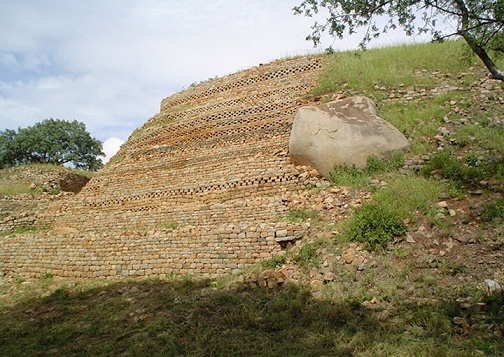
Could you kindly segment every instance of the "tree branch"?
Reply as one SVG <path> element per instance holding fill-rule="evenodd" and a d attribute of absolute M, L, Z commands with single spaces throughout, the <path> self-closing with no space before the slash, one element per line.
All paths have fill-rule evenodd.
<path fill-rule="evenodd" d="M 463 0 L 455 0 L 454 2 L 458 7 L 461 12 L 461 35 L 470 47 L 477 55 L 479 57 L 490 72 L 492 76 L 492 78 L 504 81 L 504 71 L 499 69 L 488 55 L 485 49 L 477 43 L 477 41 L 470 33 L 467 29 L 469 26 L 469 12 Z"/>

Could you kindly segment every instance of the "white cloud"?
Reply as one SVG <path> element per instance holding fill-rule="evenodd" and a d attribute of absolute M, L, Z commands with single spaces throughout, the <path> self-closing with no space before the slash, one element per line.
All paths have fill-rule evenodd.
<path fill-rule="evenodd" d="M 220 0 L 211 1 L 203 0 L 180 1 L 170 0 L 95 0 L 77 1 L 57 0 L 46 2 L 35 0 L 0 1 L 0 130 L 28 126 L 50 117 L 83 121 L 93 137 L 103 141 L 109 138 L 126 140 L 132 131 L 158 112 L 160 100 L 193 83 L 233 72 L 286 56 L 304 54 L 313 51 L 312 44 L 304 40 L 310 29 L 313 19 L 293 15 L 292 9 L 300 0 L 242 0 L 233 2 Z M 355 48 L 358 40 L 353 37 L 333 45 L 337 49 Z"/>
<path fill-rule="evenodd" d="M 102 158 L 103 163 L 107 163 L 119 150 L 124 141 L 120 139 L 115 137 L 113 137 L 106 139 L 103 143 L 103 151 L 105 155 L 103 159 Z"/>

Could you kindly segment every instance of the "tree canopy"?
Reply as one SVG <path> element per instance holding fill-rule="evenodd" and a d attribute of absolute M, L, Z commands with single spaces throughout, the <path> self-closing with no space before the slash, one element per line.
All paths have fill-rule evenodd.
<path fill-rule="evenodd" d="M 293 8 L 295 14 L 302 14 L 311 17 L 323 8 L 327 10 L 328 16 L 325 23 L 315 22 L 312 26 L 312 32 L 307 38 L 317 46 L 321 41 L 322 32 L 327 32 L 332 36 L 342 38 L 346 34 L 354 34 L 359 27 L 366 30 L 360 45 L 364 48 L 373 39 L 390 30 L 401 28 L 408 36 L 425 33 L 432 35 L 433 40 L 442 40 L 452 37 L 462 37 L 473 52 L 480 58 L 491 74 L 493 78 L 504 81 L 504 72 L 497 66 L 492 58 L 504 54 L 504 0 L 304 0 L 300 5 Z M 456 27 L 442 26 L 438 25 L 449 22 Z M 383 24 L 376 20 L 384 18 L 388 20 Z"/>
<path fill-rule="evenodd" d="M 50 118 L 23 129 L 19 127 L 17 131 L 8 129 L 0 133 L 0 168 L 10 167 L 33 163 L 48 163 L 58 165 L 68 164 L 78 169 L 91 170 L 96 170 L 102 167 L 103 163 L 99 157 L 105 155 L 102 151 L 102 143 L 98 140 L 93 138 L 86 130 L 85 124 L 76 120 L 70 121 Z"/>

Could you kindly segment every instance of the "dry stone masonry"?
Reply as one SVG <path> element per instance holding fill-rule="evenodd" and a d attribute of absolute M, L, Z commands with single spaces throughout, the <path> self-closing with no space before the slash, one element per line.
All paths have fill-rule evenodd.
<path fill-rule="evenodd" d="M 291 126 L 297 109 L 305 103 L 305 95 L 317 82 L 324 59 L 320 57 L 301 57 L 277 61 L 197 85 L 162 100 L 160 113 L 134 132 L 115 157 L 76 196 L 54 204 L 39 219 L 41 226 L 50 225 L 50 229 L 4 237 L 0 242 L 0 270 L 4 275 L 39 276 L 46 273 L 77 278 L 184 275 L 209 276 L 232 272 L 279 253 L 286 244 L 302 238 L 309 226 L 285 220 L 289 209 L 285 199 L 286 193 L 306 188 L 312 183 L 305 174 L 289 163 L 288 143 Z"/>

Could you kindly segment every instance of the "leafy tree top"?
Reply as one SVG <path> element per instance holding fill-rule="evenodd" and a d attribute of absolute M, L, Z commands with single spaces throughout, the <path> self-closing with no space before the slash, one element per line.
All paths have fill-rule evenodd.
<path fill-rule="evenodd" d="M 69 164 L 75 168 L 87 170 L 96 170 L 102 167 L 103 163 L 99 157 L 104 155 L 101 142 L 93 137 L 87 132 L 85 124 L 76 120 L 70 121 L 50 118 L 23 129 L 20 128 L 16 131 L 9 129 L 0 133 L 0 168 L 16 166 L 31 163 L 49 163 L 57 165 Z"/>
<path fill-rule="evenodd" d="M 359 27 L 366 30 L 360 45 L 363 49 L 371 41 L 387 31 L 401 28 L 408 35 L 427 33 L 431 35 L 434 40 L 442 40 L 452 37 L 462 37 L 474 53 L 480 58 L 491 74 L 494 79 L 504 80 L 504 72 L 497 67 L 490 55 L 497 56 L 504 54 L 504 0 L 304 0 L 300 5 L 293 8 L 295 14 L 302 14 L 311 17 L 322 9 L 326 9 L 328 16 L 325 23 L 315 22 L 312 26 L 312 32 L 306 39 L 313 41 L 314 45 L 320 44 L 322 33 L 327 32 L 333 37 L 343 38 L 345 34 L 354 34 Z M 453 30 L 441 29 L 439 23 L 449 22 L 456 26 Z M 379 24 L 377 19 L 385 16 L 389 20 L 383 25 Z"/>

